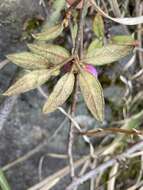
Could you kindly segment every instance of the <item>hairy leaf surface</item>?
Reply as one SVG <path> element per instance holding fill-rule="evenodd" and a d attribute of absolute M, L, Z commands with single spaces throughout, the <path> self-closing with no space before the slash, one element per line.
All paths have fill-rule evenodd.
<path fill-rule="evenodd" d="M 30 90 L 34 89 L 45 83 L 50 77 L 51 76 L 53 71 L 52 70 L 48 70 L 44 69 L 45 70 L 38 70 L 32 71 L 26 74 L 14 83 L 3 95 L 9 96 L 16 95 L 21 93 L 26 92 Z"/>
<path fill-rule="evenodd" d="M 98 48 L 102 48 L 103 45 L 102 40 L 100 40 L 96 39 L 92 41 L 89 46 L 87 52 L 88 50 L 88 54 L 89 53 L 93 51 L 97 51 L 94 49 Z"/>
<path fill-rule="evenodd" d="M 119 35 L 111 37 L 111 43 L 123 45 L 123 44 L 126 45 L 133 45 L 135 41 L 133 37 L 130 35 Z"/>
<path fill-rule="evenodd" d="M 66 73 L 57 83 L 54 88 L 52 93 L 50 95 L 47 101 L 44 106 L 43 111 L 45 113 L 49 113 L 54 111 L 58 108 L 57 107 L 61 105 L 65 102 L 72 92 L 74 86 L 74 82 L 75 78 L 73 73 Z"/>
<path fill-rule="evenodd" d="M 99 48 L 89 52 L 87 54 L 83 60 L 83 62 L 90 64 L 97 65 L 103 65 L 111 63 L 117 61 L 122 58 L 128 55 L 133 50 L 133 46 L 125 45 L 108 45 L 102 48 Z"/>
<path fill-rule="evenodd" d="M 103 121 L 104 117 L 104 100 L 102 88 L 97 78 L 95 77 L 91 74 L 83 70 L 79 75 L 79 83 L 81 91 L 83 95 L 83 96 L 88 108 L 96 119 L 100 121 Z"/>
<path fill-rule="evenodd" d="M 47 59 L 48 59 L 49 62 L 53 64 L 57 64 L 61 62 L 62 62 L 68 58 L 69 58 L 70 54 L 69 53 L 66 49 L 62 47 L 57 45 L 47 44 L 28 44 L 29 49 L 34 53 L 38 54 L 43 57 Z"/>
<path fill-rule="evenodd" d="M 40 33 L 34 34 L 33 35 L 34 38 L 38 40 L 45 41 L 51 40 L 54 39 L 59 36 L 62 32 L 64 28 L 63 24 L 59 23 L 61 24 L 58 24 L 50 28 L 49 28 L 46 30 Z"/>
<path fill-rule="evenodd" d="M 48 61 L 45 57 L 44 59 L 43 57 L 32 53 L 26 52 L 22 52 L 20 53 L 16 53 L 7 55 L 7 58 L 11 61 L 17 65 L 26 69 L 44 69 L 48 68 Z"/>

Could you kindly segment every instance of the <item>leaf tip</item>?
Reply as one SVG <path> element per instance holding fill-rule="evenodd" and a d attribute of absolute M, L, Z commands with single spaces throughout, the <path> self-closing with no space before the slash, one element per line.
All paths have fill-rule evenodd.
<path fill-rule="evenodd" d="M 44 105 L 42 111 L 44 114 L 47 114 L 51 112 L 50 109 L 49 111 L 46 105 Z"/>
<path fill-rule="evenodd" d="M 11 95 L 8 91 L 4 91 L 6 92 L 2 93 L 2 96 L 11 96 Z"/>

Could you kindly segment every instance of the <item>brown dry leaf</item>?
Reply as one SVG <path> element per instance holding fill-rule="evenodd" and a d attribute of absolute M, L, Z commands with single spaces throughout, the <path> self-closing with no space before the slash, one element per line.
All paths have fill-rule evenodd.
<path fill-rule="evenodd" d="M 91 49 L 91 51 L 88 51 L 86 56 L 85 57 L 82 61 L 89 64 L 96 65 L 103 65 L 111 63 L 117 61 L 122 58 L 126 56 L 130 53 L 132 52 L 133 48 L 133 46 L 127 45 L 114 45 L 110 44 L 112 45 L 108 45 L 104 47 L 100 48 L 93 50 L 95 49 Z"/>
<path fill-rule="evenodd" d="M 103 121 L 104 117 L 104 100 L 102 88 L 97 78 L 95 77 L 91 74 L 83 70 L 81 70 L 81 73 L 79 75 L 79 83 L 81 91 L 83 95 L 83 96 L 88 108 L 96 119 L 100 121 Z"/>
<path fill-rule="evenodd" d="M 59 23 L 61 24 L 58 24 L 52 27 L 47 29 L 44 31 L 40 33 L 35 34 L 31 35 L 37 40 L 44 41 L 46 41 L 54 39 L 59 36 L 62 32 L 64 28 L 63 23 Z"/>
<path fill-rule="evenodd" d="M 32 53 L 26 52 L 22 52 L 20 53 L 16 53 L 7 55 L 7 58 L 11 61 L 17 65 L 26 69 L 36 69 L 34 70 L 39 69 L 44 69 L 48 68 L 48 60 L 44 58 L 43 57 Z"/>
<path fill-rule="evenodd" d="M 68 58 L 69 58 L 70 55 L 68 51 L 64 48 L 58 45 L 46 44 L 28 44 L 29 49 L 34 53 L 39 55 L 47 59 L 48 59 L 49 62 L 53 64 L 58 64 L 58 63 L 62 62 Z"/>
<path fill-rule="evenodd" d="M 61 78 L 60 79 L 55 86 L 53 91 L 50 95 L 47 101 L 44 106 L 43 111 L 45 113 L 49 113 L 54 111 L 58 108 L 57 107 L 61 105 L 65 102 L 72 92 L 73 91 L 74 83 L 75 78 L 73 73 L 67 73 Z"/>
<path fill-rule="evenodd" d="M 52 74 L 53 70 L 49 70 L 46 69 L 42 70 L 38 70 L 32 71 L 26 74 L 14 83 L 3 95 L 8 96 L 16 95 L 22 93 L 23 93 L 36 88 L 43 84 L 49 79 Z"/>

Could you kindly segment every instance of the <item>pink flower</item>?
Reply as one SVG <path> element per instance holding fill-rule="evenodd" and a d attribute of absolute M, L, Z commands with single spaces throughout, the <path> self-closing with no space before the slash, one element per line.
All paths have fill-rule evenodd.
<path fill-rule="evenodd" d="M 93 75 L 97 78 L 98 76 L 97 69 L 96 71 L 95 67 L 89 64 L 86 64 L 85 66 L 85 70 Z"/>

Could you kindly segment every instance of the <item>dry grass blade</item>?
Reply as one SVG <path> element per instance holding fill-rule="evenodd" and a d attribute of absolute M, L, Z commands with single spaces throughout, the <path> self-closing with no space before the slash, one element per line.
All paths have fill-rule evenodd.
<path fill-rule="evenodd" d="M 106 133 L 104 134 L 112 133 L 119 134 L 117 133 L 122 133 L 126 135 L 143 135 L 143 131 L 134 129 L 128 129 L 130 130 L 126 129 L 118 128 L 113 128 L 109 127 L 111 128 L 100 128 L 93 130 L 92 130 L 85 132 L 81 132 L 82 135 L 86 135 L 91 137 L 96 136 L 97 136 L 103 133 L 103 134 Z"/>
<path fill-rule="evenodd" d="M 117 0 L 108 0 L 109 3 L 112 9 L 115 16 L 120 17 L 121 16 L 121 12 L 119 8 L 119 5 Z"/>
<path fill-rule="evenodd" d="M 67 175 L 70 171 L 69 166 L 66 167 L 60 170 L 54 174 L 48 177 L 44 180 L 36 185 L 28 189 L 29 190 L 49 190 L 57 184 L 61 179 L 62 178 Z M 87 156 L 75 162 L 75 168 L 77 168 L 81 165 L 87 160 L 91 157 Z"/>
<path fill-rule="evenodd" d="M 119 163 L 115 163 L 112 167 L 110 172 L 109 175 L 109 179 L 107 187 L 107 190 L 114 190 L 117 188 L 115 186 L 116 178 L 119 166 Z"/>
<path fill-rule="evenodd" d="M 105 13 L 96 3 L 94 0 L 90 0 L 93 5 L 97 11 L 103 15 L 105 17 L 115 22 L 126 25 L 137 25 L 143 23 L 143 16 L 136 17 L 130 18 L 125 17 L 127 18 L 114 18 Z"/>
<path fill-rule="evenodd" d="M 86 181 L 94 177 L 94 178 L 101 172 L 103 172 L 110 167 L 111 167 L 118 162 L 116 161 L 124 158 L 129 158 L 130 155 L 142 149 L 143 147 L 143 141 L 142 141 L 138 143 L 126 151 L 116 157 L 112 159 L 107 161 L 100 165 L 96 168 L 95 169 L 88 172 L 84 175 L 80 177 L 70 184 L 66 189 L 67 190 L 72 190 L 77 187 L 81 184 L 82 184 Z"/>

